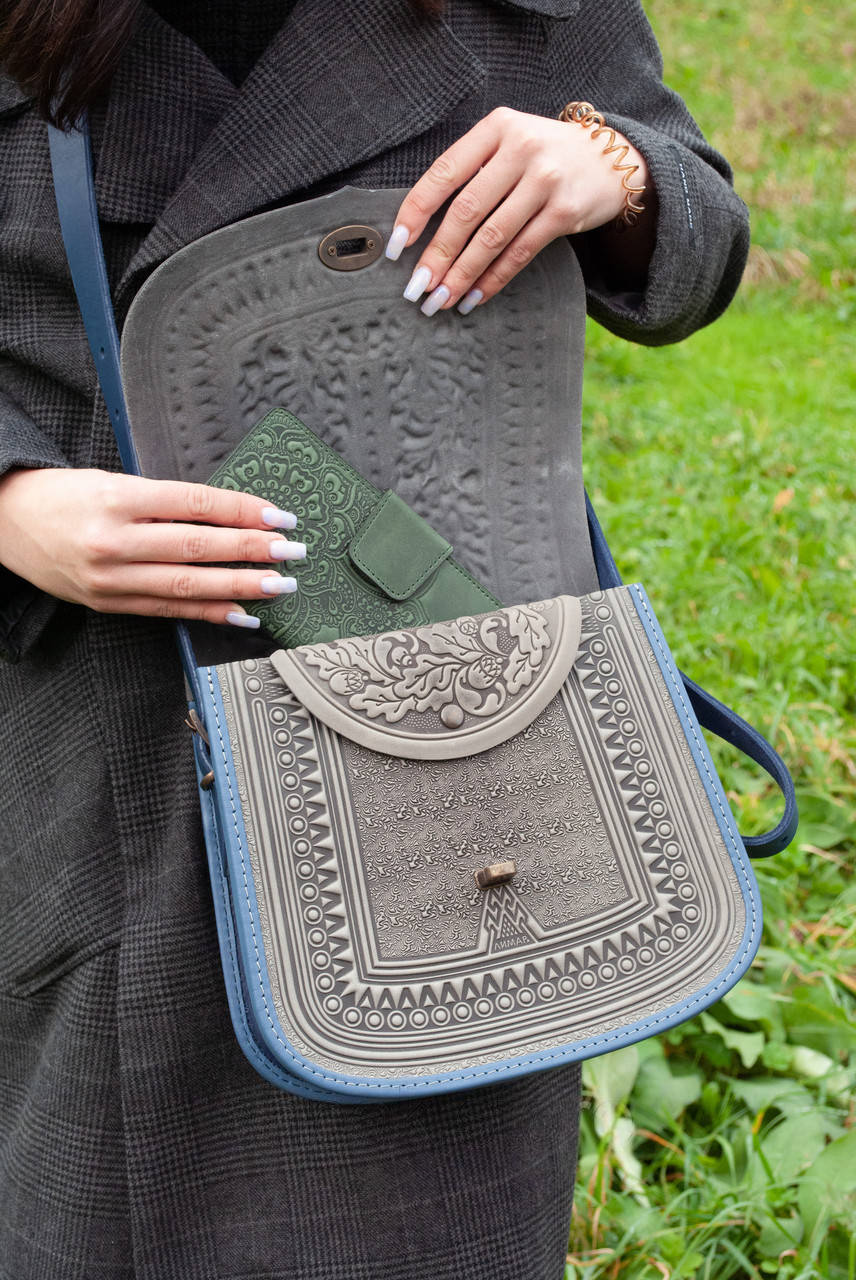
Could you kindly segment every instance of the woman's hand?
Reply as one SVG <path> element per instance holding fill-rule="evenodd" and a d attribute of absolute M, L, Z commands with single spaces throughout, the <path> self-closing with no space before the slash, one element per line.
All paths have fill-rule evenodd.
<path fill-rule="evenodd" d="M 294 528 L 296 518 L 253 496 L 199 484 L 156 480 L 92 470 L 15 470 L 0 480 L 0 563 L 46 592 L 98 611 L 203 620 L 255 628 L 259 621 L 242 610 L 238 600 L 271 597 L 296 588 L 295 580 L 270 571 L 202 566 L 207 562 L 273 563 L 304 558 L 304 544 L 285 540 L 276 530 Z"/>
<path fill-rule="evenodd" d="M 613 167 L 613 157 L 603 155 L 603 138 L 592 139 L 590 131 L 580 126 L 499 106 L 438 157 L 401 204 L 386 255 L 396 259 L 403 248 L 418 239 L 431 215 L 457 191 L 434 237 L 421 254 L 404 296 L 414 302 L 430 291 L 422 309 L 428 314 L 450 308 L 463 298 L 462 312 L 493 297 L 544 247 L 559 236 L 579 233 L 611 223 L 624 210 L 626 193 L 620 173 Z M 628 146 L 625 162 L 640 166 L 630 180 L 636 187 L 650 183 L 645 158 L 619 133 L 615 140 Z"/>

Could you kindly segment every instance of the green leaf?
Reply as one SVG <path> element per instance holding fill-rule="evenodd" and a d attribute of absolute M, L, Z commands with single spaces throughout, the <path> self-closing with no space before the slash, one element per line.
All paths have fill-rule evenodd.
<path fill-rule="evenodd" d="M 803 1239 L 804 1226 L 800 1215 L 792 1215 L 786 1218 L 769 1217 L 764 1219 L 758 1243 L 759 1252 L 771 1259 L 776 1259 L 783 1251 L 794 1248 Z M 775 1274 L 775 1266 L 771 1273 Z"/>
<path fill-rule="evenodd" d="M 832 1143 L 821 1152 L 803 1178 L 799 1191 L 798 1204 L 809 1238 L 833 1218 L 844 1219 L 856 1228 L 856 1128 Z"/>
<path fill-rule="evenodd" d="M 612 1142 L 614 1155 L 622 1173 L 625 1188 L 635 1198 L 638 1203 L 647 1206 L 648 1201 L 643 1182 L 641 1164 L 633 1152 L 633 1143 L 635 1132 L 633 1121 L 628 1117 L 624 1116 L 615 1120 L 612 1129 Z"/>
<path fill-rule="evenodd" d="M 792 1000 L 781 1008 L 789 1039 L 794 1043 L 803 1045 L 830 1056 L 840 1053 L 848 1054 L 856 1051 L 856 1026 L 841 1006 L 834 1000 L 827 987 L 820 983 L 809 986 L 801 986 L 794 990 Z"/>
<path fill-rule="evenodd" d="M 790 998 L 758 984 L 742 980 L 720 1001 L 731 1014 L 742 1021 L 759 1023 L 770 1037 L 784 1037 L 784 1024 L 781 1004 Z"/>
<path fill-rule="evenodd" d="M 815 1109 L 798 1115 L 787 1117 L 765 1134 L 761 1141 L 761 1146 L 775 1181 L 785 1184 L 795 1181 L 798 1176 L 819 1157 L 825 1146 L 830 1132 L 830 1122 L 820 1110 Z M 840 1132 L 839 1126 L 832 1124 L 833 1132 Z"/>
<path fill-rule="evenodd" d="M 826 823 L 820 823 L 800 822 L 799 831 L 799 838 L 801 846 L 811 846 L 825 850 L 831 850 L 844 843 L 852 837 L 852 832 L 843 824 L 839 826 Z"/>
<path fill-rule="evenodd" d="M 785 1115 L 796 1115 L 810 1110 L 816 1106 L 815 1098 L 809 1090 L 802 1085 L 791 1080 L 772 1077 L 757 1077 L 750 1080 L 731 1079 L 729 1083 L 733 1092 L 747 1107 L 753 1115 L 772 1107 L 776 1108 Z"/>
<path fill-rule="evenodd" d="M 598 1134 L 602 1136 L 613 1127 L 618 1109 L 626 1102 L 635 1081 L 639 1066 L 639 1056 L 636 1046 L 629 1046 L 605 1055 L 585 1061 L 583 1065 L 583 1081 L 594 1096 L 596 1106 L 595 1121 Z"/>
<path fill-rule="evenodd" d="M 683 1255 L 677 1266 L 672 1273 L 675 1280 L 679 1277 L 688 1279 L 696 1276 L 699 1268 L 703 1266 L 705 1261 L 704 1255 L 696 1251 L 691 1251 Z"/>
<path fill-rule="evenodd" d="M 790 1070 L 792 1055 L 792 1046 L 779 1041 L 774 1040 L 766 1042 L 761 1057 L 762 1065 L 771 1070 L 784 1073 Z"/>
<path fill-rule="evenodd" d="M 707 1081 L 703 1087 L 700 1098 L 701 1105 L 708 1119 L 712 1120 L 716 1114 L 722 1101 L 722 1092 L 718 1084 L 714 1081 Z"/>
<path fill-rule="evenodd" d="M 791 1064 L 791 1070 L 798 1076 L 824 1083 L 827 1096 L 846 1103 L 852 1089 L 854 1072 L 842 1067 L 827 1055 L 804 1046 L 793 1046 Z"/>
<path fill-rule="evenodd" d="M 686 1107 L 699 1099 L 704 1081 L 701 1071 L 677 1061 L 673 1062 L 665 1058 L 662 1048 L 658 1043 L 659 1055 L 649 1054 L 641 1064 L 631 1098 L 631 1113 L 636 1124 L 649 1128 L 656 1128 L 665 1120 L 677 1120 Z"/>
<path fill-rule="evenodd" d="M 706 1012 L 701 1014 L 701 1020 L 705 1030 L 720 1037 L 728 1048 L 734 1050 L 738 1053 L 745 1068 L 749 1068 L 755 1065 L 764 1047 L 765 1038 L 763 1032 L 741 1032 L 724 1026 Z"/>

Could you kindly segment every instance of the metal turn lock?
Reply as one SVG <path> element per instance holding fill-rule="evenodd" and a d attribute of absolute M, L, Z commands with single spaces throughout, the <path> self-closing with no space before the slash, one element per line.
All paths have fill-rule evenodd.
<path fill-rule="evenodd" d="M 517 871 L 517 864 L 513 859 L 488 865 L 475 872 L 474 876 L 477 886 L 482 889 L 510 881 L 515 875 Z"/>
<path fill-rule="evenodd" d="M 384 247 L 384 238 L 378 230 L 370 226 L 359 224 L 350 224 L 338 228 L 332 231 L 321 240 L 318 246 L 318 254 L 324 265 L 339 271 L 353 271 L 370 265 L 380 257 Z"/>

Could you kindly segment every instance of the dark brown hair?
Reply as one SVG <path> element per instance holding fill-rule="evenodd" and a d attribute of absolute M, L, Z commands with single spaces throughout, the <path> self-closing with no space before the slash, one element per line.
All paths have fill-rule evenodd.
<path fill-rule="evenodd" d="M 119 59 L 132 33 L 142 0 L 6 0 L 0 7 L 0 64 L 25 92 L 33 96 L 41 115 L 63 126 L 69 126 L 106 90 Z M 423 16 L 436 16 L 442 11 L 444 0 L 410 0 L 412 7 Z"/>

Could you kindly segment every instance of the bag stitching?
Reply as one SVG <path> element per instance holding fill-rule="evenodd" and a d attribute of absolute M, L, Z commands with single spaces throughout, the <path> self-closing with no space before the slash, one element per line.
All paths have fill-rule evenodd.
<path fill-rule="evenodd" d="M 395 589 L 378 574 L 367 566 L 365 559 L 361 559 L 357 546 L 370 531 L 383 512 L 393 494 L 391 490 L 379 504 L 368 523 L 360 532 L 356 539 L 352 544 L 350 553 L 353 560 L 364 573 L 375 580 L 386 589 L 388 594 L 392 595 Z M 405 598 L 421 585 L 433 570 L 446 558 L 451 554 L 452 545 L 443 540 L 445 549 L 441 551 L 422 573 L 418 573 L 407 586 L 402 587 Z"/>
<path fill-rule="evenodd" d="M 388 1089 L 397 1082 L 348 1081 L 300 1061 L 293 1050 L 280 1034 L 270 1012 L 263 982 L 258 942 L 249 895 L 246 861 L 240 831 L 222 727 L 216 702 L 210 666 L 206 672 L 229 795 L 233 826 L 241 860 L 242 877 L 252 938 L 259 988 L 267 1020 L 274 1037 L 289 1058 L 300 1065 L 301 1070 L 338 1085 L 337 1092 L 343 1088 L 360 1089 Z M 683 1009 L 688 1010 L 705 1000 L 705 1007 L 714 1002 L 714 993 L 729 982 L 730 975 L 749 952 L 757 930 L 757 914 L 749 880 L 738 859 L 738 869 L 749 890 L 751 926 L 750 935 L 741 951 L 718 982 L 684 1004 Z M 498 1066 L 492 1068 L 445 1074 L 442 1079 L 446 1083 L 510 1074 L 507 1067 Z M 608 1045 L 626 1034 L 625 1030 L 574 1043 L 581 1049 Z M 399 1090 L 414 1092 L 431 1088 L 440 1080 L 436 1078 L 398 1084 Z M 529 1056 L 529 1063 L 545 1063 L 555 1061 L 567 1061 L 567 1053 L 546 1052 Z M 644 1020 L 642 1026 L 653 1028 L 670 1019 L 664 1014 Z M 667 682 L 678 697 L 685 711 L 689 709 L 682 692 L 670 678 Z M 636 595 L 649 620 L 654 620 L 643 597 Z M 655 628 L 654 637 L 663 658 L 668 657 Z M 718 806 L 728 829 L 727 816 L 714 786 Z M 702 751 L 702 764 L 709 779 L 715 781 Z M 697 745 L 699 740 L 690 715 L 689 723 Z M 729 831 L 730 843 L 734 846 L 733 837 Z"/>
<path fill-rule="evenodd" d="M 244 1035 L 244 1050 L 249 1050 L 253 1058 L 278 1078 L 282 1083 L 282 1087 L 286 1087 L 295 1079 L 282 1066 L 268 1060 L 253 1039 L 241 992 L 240 970 L 234 928 L 227 927 L 226 942 L 233 983 L 234 998 Z M 217 880 L 224 911 L 230 914 L 229 891 L 228 880 L 223 870 L 218 826 L 214 799 L 210 792 L 202 800 L 203 805 L 207 801 L 213 812 L 214 837 L 217 842 L 216 855 Z M 304 1082 L 306 1089 L 310 1090 L 314 1087 L 308 1082 Z"/>

